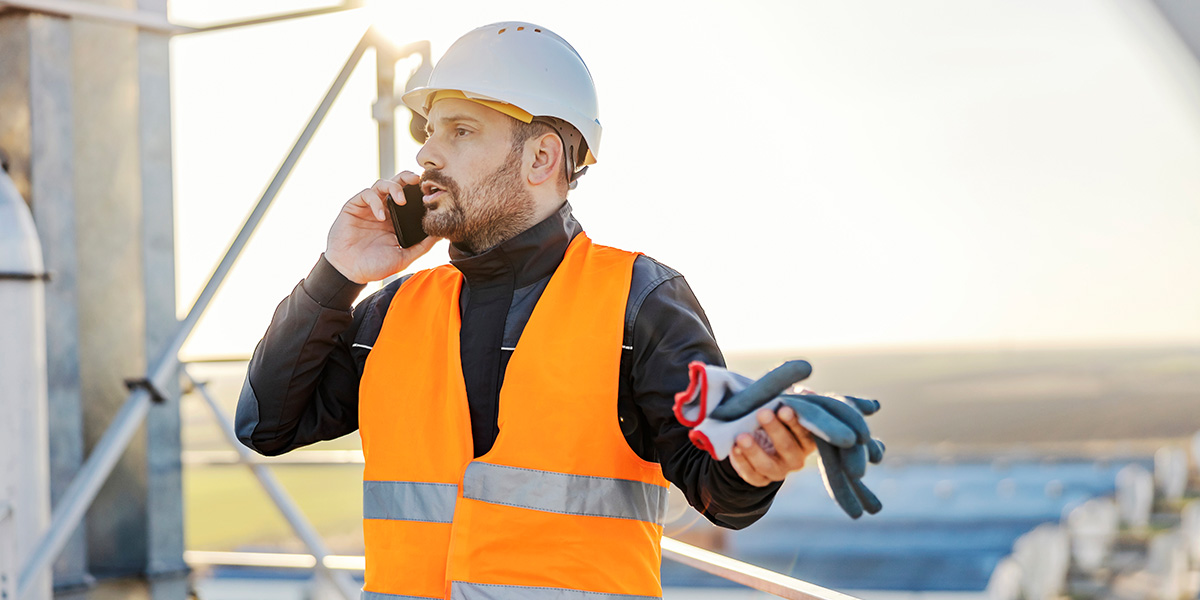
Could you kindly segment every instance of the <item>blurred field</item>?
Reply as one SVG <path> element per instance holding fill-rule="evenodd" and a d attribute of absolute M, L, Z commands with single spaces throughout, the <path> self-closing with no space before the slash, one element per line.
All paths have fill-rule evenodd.
<path fill-rule="evenodd" d="M 787 358 L 806 358 L 814 364 L 814 375 L 806 385 L 815 390 L 858 394 L 881 399 L 885 408 L 871 419 L 872 429 L 887 442 L 893 461 L 910 453 L 933 453 L 946 458 L 976 454 L 1144 455 L 1167 440 L 1181 440 L 1200 429 L 1200 347 L 1017 351 L 938 351 L 871 353 L 761 353 L 728 355 L 729 368 L 756 377 Z M 186 468 L 187 548 L 209 550 L 284 548 L 299 551 L 301 547 L 246 468 L 234 465 Z M 273 466 L 275 472 L 336 553 L 361 554 L 361 466 Z M 201 399 L 189 396 L 183 403 L 184 443 L 187 450 L 222 450 L 227 448 Z M 196 378 L 210 381 L 215 394 L 232 416 L 245 364 L 195 364 L 190 369 Z M 314 446 L 323 449 L 352 449 L 360 447 L 356 434 Z"/>
<path fill-rule="evenodd" d="M 235 465 L 212 467 L 188 467 L 184 477 L 186 545 L 188 549 L 225 550 L 246 549 L 252 547 L 263 549 L 285 548 L 299 552 L 303 546 L 291 536 L 290 529 L 248 469 Z M 322 534 L 335 553 L 362 553 L 361 529 L 362 471 L 360 466 L 289 466 L 273 466 L 275 474 L 304 513 Z"/>

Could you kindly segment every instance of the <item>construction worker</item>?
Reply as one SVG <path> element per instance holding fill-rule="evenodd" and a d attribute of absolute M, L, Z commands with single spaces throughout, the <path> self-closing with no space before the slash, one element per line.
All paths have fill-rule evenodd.
<path fill-rule="evenodd" d="M 481 27 L 462 36 L 436 65 L 427 85 L 403 95 L 405 104 L 428 119 L 428 138 L 416 158 L 424 174 L 405 172 L 367 188 L 346 202 L 329 231 L 327 249 L 309 274 L 279 306 L 252 359 L 237 410 L 237 435 L 251 449 L 271 456 L 360 429 L 366 461 L 364 477 L 365 598 L 660 598 L 660 543 L 669 481 L 682 489 L 691 505 L 720 527 L 743 528 L 765 514 L 782 480 L 813 451 L 813 440 L 789 408 L 758 414 L 775 452 L 742 435 L 728 460 L 717 461 L 689 442 L 688 431 L 673 416 L 674 395 L 688 387 L 690 361 L 724 365 L 704 312 L 680 273 L 648 257 L 594 244 L 574 217 L 565 196 L 599 155 L 601 130 L 593 81 L 582 59 L 566 41 L 545 27 L 508 21 Z M 404 199 L 403 186 L 420 186 L 427 211 L 422 224 L 431 237 L 405 250 L 397 245 L 384 202 Z M 450 241 L 450 264 L 401 277 L 351 308 L 365 284 L 399 273 L 442 237 Z"/>

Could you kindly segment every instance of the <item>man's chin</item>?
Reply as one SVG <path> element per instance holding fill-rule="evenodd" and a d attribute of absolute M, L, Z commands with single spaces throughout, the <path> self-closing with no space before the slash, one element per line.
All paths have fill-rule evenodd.
<path fill-rule="evenodd" d="M 456 241 L 459 228 L 453 223 L 449 223 L 444 214 L 438 214 L 431 210 L 427 209 L 426 215 L 422 218 L 422 227 L 427 234 L 436 237 L 444 238 L 452 242 Z"/>

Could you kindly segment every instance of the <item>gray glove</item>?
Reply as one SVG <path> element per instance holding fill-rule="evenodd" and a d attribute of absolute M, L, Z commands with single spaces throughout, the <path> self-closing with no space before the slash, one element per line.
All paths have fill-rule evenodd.
<path fill-rule="evenodd" d="M 868 462 L 878 464 L 883 458 L 884 444 L 872 438 L 864 417 L 880 409 L 877 401 L 853 397 L 822 396 L 813 394 L 782 394 L 785 390 L 811 373 L 811 366 L 806 361 L 789 361 L 756 381 L 724 369 L 696 362 L 689 365 L 690 387 L 676 395 L 675 413 L 679 422 L 693 429 L 688 435 L 695 445 L 705 450 L 718 461 L 728 456 L 738 435 L 760 429 L 754 414 L 764 407 L 774 411 L 785 404 L 795 411 L 801 425 L 813 433 L 818 453 L 819 470 L 828 493 L 850 517 L 859 518 L 864 511 L 873 514 L 882 509 L 881 501 L 861 483 Z"/>

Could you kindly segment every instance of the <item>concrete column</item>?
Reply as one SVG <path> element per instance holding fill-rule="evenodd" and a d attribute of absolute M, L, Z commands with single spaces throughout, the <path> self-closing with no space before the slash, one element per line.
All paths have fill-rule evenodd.
<path fill-rule="evenodd" d="M 68 19 L 19 11 L 0 13 L 0 151 L 6 156 L 15 186 L 30 204 L 43 249 L 45 269 L 54 276 L 45 285 L 47 396 L 49 424 L 50 495 L 53 506 L 79 469 L 83 459 L 83 425 L 79 367 L 79 339 L 74 180 L 74 144 L 72 132 L 71 29 Z M 57 591 L 86 588 L 92 579 L 87 571 L 85 538 L 81 526 L 70 540 L 54 565 L 54 583 Z"/>
<path fill-rule="evenodd" d="M 167 39 L 160 34 L 141 32 L 130 26 L 74 20 L 73 54 L 76 212 L 78 221 L 81 374 L 85 412 L 85 440 L 90 447 L 97 441 L 129 394 L 123 380 L 144 377 L 151 362 L 175 329 L 173 208 Z M 168 389 L 165 404 L 152 408 L 141 436 L 136 436 L 93 503 L 87 518 L 89 566 L 98 578 L 148 577 L 150 597 L 182 599 L 186 590 L 179 448 L 178 389 Z M 166 12 L 165 1 L 110 0 L 102 3 L 126 9 Z"/>
<path fill-rule="evenodd" d="M 138 33 L 134 27 L 92 21 L 72 20 L 75 162 L 74 193 L 76 199 L 80 340 L 80 366 L 84 408 L 84 440 L 90 452 L 128 395 L 123 380 L 145 372 L 145 302 L 142 292 L 143 276 L 141 184 L 138 115 Z M 107 578 L 142 574 L 147 557 L 145 437 L 141 434 L 134 439 L 94 501 L 87 515 L 88 561 L 96 577 Z M 132 2 L 104 3 L 134 9 Z"/>

